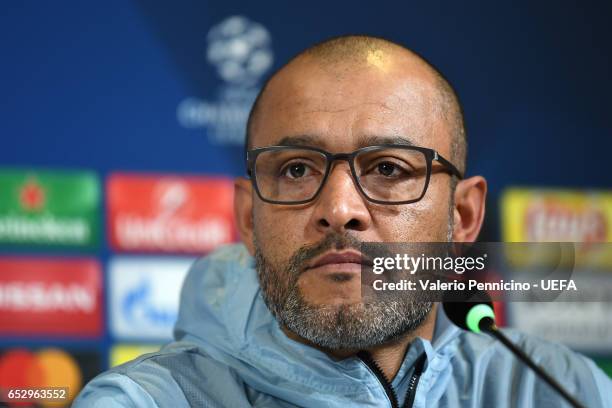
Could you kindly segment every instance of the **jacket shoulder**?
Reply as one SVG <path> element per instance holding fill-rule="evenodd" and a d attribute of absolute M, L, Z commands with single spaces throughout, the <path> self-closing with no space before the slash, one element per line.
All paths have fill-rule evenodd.
<path fill-rule="evenodd" d="M 137 383 L 127 376 L 114 372 L 106 372 L 99 375 L 89 382 L 81 391 L 72 405 L 72 407 L 79 408 L 122 408 L 133 407 L 158 408 L 159 406 L 148 392 Z"/>
<path fill-rule="evenodd" d="M 100 374 L 87 384 L 75 401 L 74 407 L 143 407 L 150 408 L 203 406 L 207 407 L 246 406 L 250 405 L 246 399 L 242 382 L 231 368 L 209 358 L 198 346 L 176 343 L 172 343 L 158 352 L 146 354 L 136 359 Z"/>
<path fill-rule="evenodd" d="M 462 370 L 471 387 L 482 388 L 485 392 L 509 396 L 517 406 L 544 401 L 561 401 L 561 397 L 500 342 L 486 335 L 465 332 L 460 337 L 457 354 L 459 364 L 458 368 Z M 505 335 L 574 396 L 588 405 L 594 407 L 612 407 L 612 381 L 591 359 L 563 345 L 511 329 L 502 329 Z"/>

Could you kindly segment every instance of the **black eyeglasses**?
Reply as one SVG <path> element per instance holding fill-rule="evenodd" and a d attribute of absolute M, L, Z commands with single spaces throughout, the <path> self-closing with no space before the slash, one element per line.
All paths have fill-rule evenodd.
<path fill-rule="evenodd" d="M 461 179 L 462 175 L 455 166 L 432 149 L 415 146 L 393 145 L 389 144 L 364 147 L 349 153 L 333 154 L 315 147 L 289 146 L 274 146 L 252 149 L 247 152 L 247 168 L 254 187 L 261 200 L 274 204 L 295 205 L 307 203 L 315 199 L 323 187 L 332 167 L 333 161 L 344 160 L 349 163 L 352 176 L 361 192 L 369 201 L 380 204 L 407 204 L 416 202 L 422 199 L 426 192 L 432 172 L 432 162 L 436 161 L 442 165 L 441 169 Z"/>

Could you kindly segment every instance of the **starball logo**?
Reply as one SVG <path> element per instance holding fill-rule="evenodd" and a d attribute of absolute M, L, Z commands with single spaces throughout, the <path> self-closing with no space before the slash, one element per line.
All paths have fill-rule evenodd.
<path fill-rule="evenodd" d="M 231 16 L 210 29 L 207 38 L 208 43 L 207 52 L 207 59 L 210 64 L 214 65 L 219 76 L 228 83 L 238 86 L 246 87 L 256 85 L 262 76 L 272 66 L 273 56 L 270 46 L 270 35 L 263 25 L 252 21 L 243 16 Z"/>
<path fill-rule="evenodd" d="M 257 95 L 262 77 L 273 65 L 273 52 L 271 46 L 271 35 L 263 25 L 250 20 L 244 16 L 230 16 L 212 27 L 207 34 L 206 62 L 214 67 L 219 78 L 223 81 L 217 89 L 215 98 L 203 99 L 192 97 L 187 98 L 180 103 L 177 109 L 177 119 L 183 127 L 191 129 L 205 129 L 209 140 L 216 144 L 239 145 L 243 143 L 245 126 L 251 106 Z"/>

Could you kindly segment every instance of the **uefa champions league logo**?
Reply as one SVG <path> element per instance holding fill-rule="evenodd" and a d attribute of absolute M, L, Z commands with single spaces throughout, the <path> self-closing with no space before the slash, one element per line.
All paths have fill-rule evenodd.
<path fill-rule="evenodd" d="M 261 24 L 252 22 L 242 16 L 232 16 L 210 29 L 207 38 L 208 42 L 207 57 L 208 62 L 215 66 L 220 77 L 228 83 L 241 86 L 251 86 L 258 82 L 262 76 L 272 66 L 273 56 L 270 46 L 270 36 L 268 32 Z"/>
<path fill-rule="evenodd" d="M 212 27 L 207 35 L 206 61 L 213 66 L 223 83 L 217 91 L 216 97 L 211 100 L 204 100 L 197 98 L 187 98 L 180 103 L 177 109 L 177 119 L 184 128 L 204 129 L 210 141 L 216 144 L 241 145 L 244 141 L 245 128 L 250 108 L 259 90 L 260 81 L 273 64 L 273 52 L 271 48 L 271 36 L 264 26 L 243 16 L 231 16 Z"/>

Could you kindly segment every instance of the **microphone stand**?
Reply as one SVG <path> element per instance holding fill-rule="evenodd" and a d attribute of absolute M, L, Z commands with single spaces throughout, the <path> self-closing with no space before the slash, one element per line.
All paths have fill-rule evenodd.
<path fill-rule="evenodd" d="M 529 357 L 526 353 L 516 346 L 500 331 L 491 317 L 483 317 L 478 325 L 481 331 L 486 333 L 497 339 L 501 342 L 514 354 L 540 377 L 561 395 L 575 408 L 586 408 L 563 388 L 557 381 L 548 374 Z"/>

